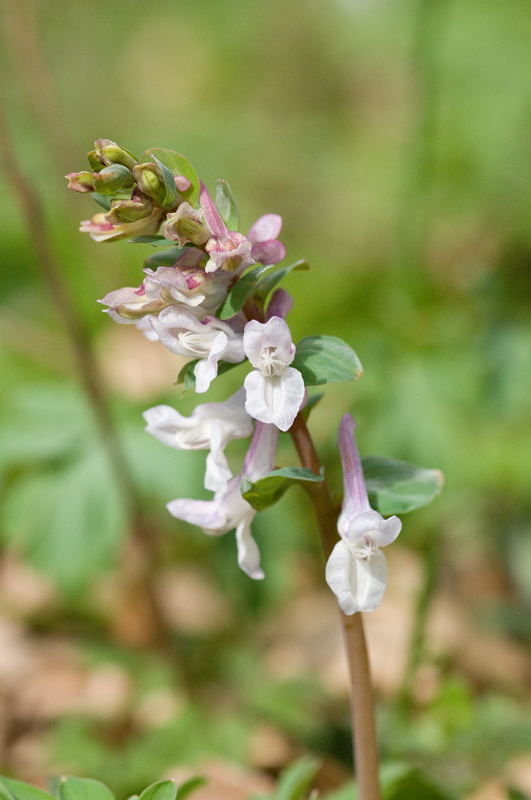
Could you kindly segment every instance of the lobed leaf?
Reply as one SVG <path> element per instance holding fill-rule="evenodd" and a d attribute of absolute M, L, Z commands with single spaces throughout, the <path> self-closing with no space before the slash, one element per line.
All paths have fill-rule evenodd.
<path fill-rule="evenodd" d="M 139 800 L 175 800 L 177 791 L 177 786 L 173 780 L 163 780 L 153 784 L 144 790 L 140 795 Z"/>
<path fill-rule="evenodd" d="M 426 506 L 441 492 L 444 480 L 443 473 L 435 469 L 424 469 L 403 461 L 375 456 L 362 457 L 363 471 L 370 503 L 379 512 L 384 515 L 401 514 Z"/>
<path fill-rule="evenodd" d="M 291 366 L 299 370 L 303 377 L 305 385 L 309 386 L 348 380 L 356 380 L 362 375 L 363 371 L 361 364 L 356 354 L 349 345 L 337 337 L 321 335 L 306 337 L 297 344 L 295 358 Z"/>
<path fill-rule="evenodd" d="M 115 800 L 114 796 L 110 789 L 103 783 L 98 780 L 85 778 L 71 777 L 63 777 L 59 783 L 59 796 L 60 800 Z"/>
<path fill-rule="evenodd" d="M 231 231 L 238 231 L 240 216 L 239 211 L 228 182 L 219 178 L 216 182 L 216 197 L 215 204 L 224 222 Z"/>
<path fill-rule="evenodd" d="M 278 269 L 273 273 L 263 278 L 259 283 L 254 294 L 254 299 L 262 306 L 270 292 L 276 287 L 278 283 L 286 277 L 291 271 L 300 270 L 308 271 L 311 268 L 306 260 L 302 259 L 290 265 Z"/>
<path fill-rule="evenodd" d="M 290 487 L 296 484 L 304 485 L 308 483 L 321 482 L 324 478 L 324 468 L 321 468 L 320 475 L 315 475 L 310 469 L 286 467 L 274 471 L 253 483 L 244 476 L 241 482 L 241 490 L 243 498 L 257 511 L 263 511 L 278 501 Z"/>
<path fill-rule="evenodd" d="M 194 168 L 186 158 L 173 150 L 157 148 L 152 148 L 145 151 L 141 157 L 141 163 L 150 162 L 154 156 L 167 167 L 172 172 L 173 176 L 181 175 L 187 178 L 191 181 L 191 186 L 186 192 L 180 192 L 181 196 L 193 207 L 198 200 L 200 187 L 199 180 Z"/>

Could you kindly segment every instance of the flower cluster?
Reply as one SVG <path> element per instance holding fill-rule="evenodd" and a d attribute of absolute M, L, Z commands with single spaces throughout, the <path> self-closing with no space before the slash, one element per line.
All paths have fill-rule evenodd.
<path fill-rule="evenodd" d="M 105 210 L 80 226 L 97 242 L 127 238 L 168 248 L 163 254 L 149 257 L 141 285 L 110 291 L 101 301 L 107 314 L 119 324 L 135 324 L 151 341 L 157 341 L 173 353 L 192 360 L 184 369 L 186 382 L 195 385 L 196 393 L 206 393 L 219 371 L 248 360 L 250 369 L 241 388 L 226 401 L 199 404 L 189 418 L 164 404 L 145 411 L 146 431 L 171 448 L 208 450 L 204 486 L 215 494 L 212 500 L 176 499 L 166 506 L 174 517 L 201 527 L 208 535 L 221 535 L 235 528 L 239 566 L 253 579 L 263 578 L 259 551 L 250 529 L 256 510 L 242 494 L 242 480 L 255 484 L 274 470 L 279 431 L 289 431 L 307 396 L 303 374 L 293 363 L 297 353 L 286 318 L 293 304 L 290 294 L 275 285 L 297 263 L 262 280 L 262 273 L 283 261 L 286 251 L 279 239 L 283 219 L 274 213 L 259 217 L 245 236 L 238 231 L 239 214 L 227 182 L 218 180 L 216 202 L 187 159 L 171 150 L 148 149 L 140 159 L 110 140 L 98 139 L 88 157 L 90 171 L 68 174 L 69 188 L 92 196 Z M 385 560 L 379 548 L 397 537 L 401 524 L 395 516 L 386 521 L 369 507 L 353 434 L 353 421 L 346 416 L 341 425 L 340 448 L 345 473 L 345 501 L 339 521 L 340 539 L 329 560 L 326 577 L 346 614 L 376 607 L 386 586 Z M 358 378 L 362 371 L 355 353 L 342 341 L 331 338 L 330 350 L 324 359 L 325 376 L 315 376 L 314 384 L 337 379 L 338 359 L 348 380 Z M 224 452 L 230 440 L 252 437 L 240 474 L 233 476 Z"/>

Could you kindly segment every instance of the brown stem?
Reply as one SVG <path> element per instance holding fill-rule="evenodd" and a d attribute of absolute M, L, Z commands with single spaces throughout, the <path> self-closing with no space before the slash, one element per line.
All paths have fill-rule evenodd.
<path fill-rule="evenodd" d="M 107 404 L 97 364 L 90 343 L 80 322 L 65 286 L 53 251 L 40 198 L 20 167 L 0 108 L 0 158 L 5 177 L 18 197 L 36 255 L 36 262 L 68 335 L 77 364 L 80 377 L 90 404 L 125 506 L 129 513 L 132 525 L 132 542 L 125 545 L 124 564 L 130 575 L 131 593 L 143 607 L 143 616 L 146 620 L 145 642 L 130 642 L 137 644 L 169 645 L 170 632 L 153 589 L 153 581 L 157 552 L 157 542 L 152 530 L 144 519 L 139 496 L 128 465 Z M 134 556 L 129 553 L 134 550 Z"/>
<path fill-rule="evenodd" d="M 361 613 L 349 616 L 340 612 L 351 679 L 351 709 L 355 767 L 359 800 L 381 800 L 378 772 L 379 759 L 375 724 L 373 696 L 368 655 Z M 338 540 L 337 525 L 338 510 L 334 505 L 326 480 L 320 483 L 310 484 L 307 490 L 313 504 L 326 557 L 328 558 Z M 290 430 L 291 435 L 302 465 L 319 475 L 321 463 L 305 421 L 303 415 L 299 412 Z"/>

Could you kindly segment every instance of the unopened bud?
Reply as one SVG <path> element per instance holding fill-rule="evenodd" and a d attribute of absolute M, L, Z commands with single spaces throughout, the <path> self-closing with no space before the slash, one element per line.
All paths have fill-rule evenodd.
<path fill-rule="evenodd" d="M 154 200 L 158 205 L 162 206 L 166 196 L 166 190 L 163 178 L 159 167 L 153 163 L 149 162 L 136 165 L 133 170 L 133 174 L 140 190 Z"/>
<path fill-rule="evenodd" d="M 95 172 L 99 172 L 106 166 L 105 163 L 95 149 L 87 154 L 87 159 L 89 163 L 90 168 Z"/>
<path fill-rule="evenodd" d="M 126 167 L 119 164 L 106 167 L 98 174 L 94 181 L 94 188 L 96 192 L 105 195 L 110 195 L 115 193 L 122 189 L 130 188 L 134 186 L 135 181 L 132 172 Z"/>
<path fill-rule="evenodd" d="M 99 139 L 95 141 L 96 153 L 106 167 L 115 164 L 120 164 L 132 171 L 134 166 L 138 165 L 138 159 L 129 151 L 121 147 L 110 140 L 104 139 Z"/>
<path fill-rule="evenodd" d="M 132 196 L 130 200 L 115 200 L 111 201 L 112 208 L 106 215 L 106 220 L 114 225 L 125 223 L 135 222 L 148 216 L 152 213 L 153 205 L 152 200 L 145 195 Z"/>
<path fill-rule="evenodd" d="M 65 176 L 69 181 L 68 188 L 78 192 L 82 192 L 82 193 L 94 191 L 94 182 L 96 176 L 92 173 L 87 171 L 83 171 L 78 173 L 70 173 Z"/>
<path fill-rule="evenodd" d="M 178 208 L 175 213 L 168 214 L 167 219 L 162 228 L 162 232 L 165 237 L 173 241 L 178 241 L 180 247 L 184 247 L 185 244 L 189 242 L 195 245 L 200 246 L 206 243 L 211 235 L 211 231 L 202 220 L 202 212 L 198 210 L 194 210 L 188 202 L 183 202 Z"/>

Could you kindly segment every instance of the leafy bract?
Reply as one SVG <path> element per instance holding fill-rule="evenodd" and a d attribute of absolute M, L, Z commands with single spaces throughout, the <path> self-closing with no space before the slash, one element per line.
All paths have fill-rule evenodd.
<path fill-rule="evenodd" d="M 318 476 L 309 469 L 286 467 L 274 471 L 253 483 L 244 476 L 241 482 L 241 490 L 243 498 L 257 511 L 263 511 L 278 501 L 291 486 L 298 484 L 302 486 L 317 482 L 321 482 L 324 478 L 324 467 Z"/>
<path fill-rule="evenodd" d="M 240 215 L 239 211 L 228 182 L 219 178 L 216 182 L 216 197 L 215 204 L 222 218 L 229 230 L 238 232 Z"/>
<path fill-rule="evenodd" d="M 191 181 L 191 185 L 189 189 L 179 194 L 191 205 L 194 206 L 198 199 L 200 186 L 198 177 L 193 167 L 187 159 L 178 153 L 172 150 L 159 148 L 151 148 L 143 153 L 141 157 L 141 163 L 152 162 L 154 157 L 168 168 L 174 176 L 182 175 Z"/>
<path fill-rule="evenodd" d="M 303 259 L 289 265 L 278 269 L 273 273 L 263 278 L 259 282 L 253 295 L 256 302 L 262 305 L 270 292 L 292 271 L 299 270 L 308 271 L 310 267 L 307 261 Z"/>
<path fill-rule="evenodd" d="M 141 235 L 132 238 L 128 240 L 128 243 L 135 243 L 148 244 L 154 247 L 173 247 L 173 242 L 161 235 Z"/>
<path fill-rule="evenodd" d="M 384 515 L 401 514 L 426 506 L 441 492 L 444 480 L 443 474 L 439 470 L 433 469 L 424 469 L 403 461 L 375 456 L 370 456 L 362 458 L 362 464 L 364 476 L 370 503 L 377 511 Z"/>
<path fill-rule="evenodd" d="M 163 780 L 153 784 L 144 790 L 140 795 L 139 800 L 175 800 L 177 791 L 177 786 L 173 780 Z"/>
<path fill-rule="evenodd" d="M 173 174 L 164 163 L 153 155 L 153 161 L 159 168 L 163 179 L 166 192 L 162 205 L 165 210 L 170 211 L 176 206 L 177 200 L 177 191 L 175 181 Z"/>
<path fill-rule="evenodd" d="M 306 386 L 316 385 L 347 380 L 356 380 L 362 375 L 363 371 L 361 364 L 356 354 L 349 345 L 337 337 L 321 335 L 306 337 L 297 344 L 295 358 L 291 366 L 301 371 Z"/>
<path fill-rule="evenodd" d="M 272 265 L 263 266 L 261 265 L 250 270 L 235 283 L 216 314 L 222 320 L 230 319 L 243 307 L 247 299 L 256 286 L 261 275 L 266 271 L 271 269 Z"/>
<path fill-rule="evenodd" d="M 105 784 L 98 780 L 85 778 L 71 777 L 63 777 L 59 783 L 59 800 L 115 800 L 113 794 Z"/>
<path fill-rule="evenodd" d="M 92 196 L 96 203 L 102 207 L 107 212 L 111 210 L 111 203 L 109 198 L 101 194 L 96 192 L 92 192 Z"/>

